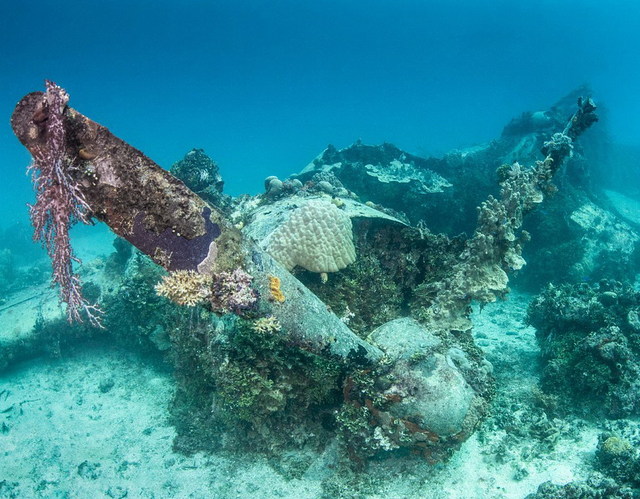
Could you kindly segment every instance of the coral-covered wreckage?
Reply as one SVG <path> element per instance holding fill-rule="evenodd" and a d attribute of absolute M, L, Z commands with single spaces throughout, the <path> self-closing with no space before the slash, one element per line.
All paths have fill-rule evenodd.
<path fill-rule="evenodd" d="M 218 447 L 244 437 L 244 445 L 265 450 L 290 445 L 321 447 L 336 439 L 356 463 L 389 452 L 418 454 L 433 462 L 445 459 L 483 422 L 494 387 L 491 365 L 473 343 L 470 318 L 471 302 L 487 303 L 506 296 L 509 272 L 523 267 L 522 247 L 529 237 L 522 227 L 525 216 L 555 190 L 551 178 L 573 153 L 575 141 L 596 119 L 594 102 L 586 96 L 561 120 L 545 122 L 541 154 L 530 145 L 525 154 L 515 154 L 494 174 L 500 188 L 498 195 L 465 201 L 479 206 L 476 226 L 470 237 L 451 237 L 433 231 L 461 229 L 437 204 L 454 190 L 440 162 L 407 155 L 389 144 L 375 148 L 358 143 L 340 152 L 331 146 L 301 173 L 283 181 L 269 176 L 265 194 L 232 199 L 222 194 L 222 182 L 215 164 L 197 149 L 171 169 L 178 178 L 92 120 L 66 105 L 66 92 L 49 82 L 46 91 L 27 94 L 16 106 L 11 123 L 17 137 L 33 155 L 39 202 L 66 200 L 66 211 L 49 210 L 41 221 L 54 237 L 48 244 L 56 269 L 65 268 L 67 281 L 56 278 L 73 320 L 85 316 L 114 330 L 128 320 L 130 332 L 162 349 L 174 361 L 179 388 L 171 411 L 178 431 L 175 446 L 187 452 Z M 140 251 L 122 259 L 120 284 L 111 292 L 102 289 L 103 320 L 79 293 L 77 281 L 69 299 L 69 279 L 76 279 L 67 247 L 56 244 L 55 235 L 77 220 L 87 222 L 93 218 L 105 224 Z M 447 157 L 463 178 L 466 153 Z M 143 254 L 170 273 L 163 278 L 150 262 Z M 532 159 L 532 166 L 522 166 L 515 159 Z M 475 159 L 489 153 L 476 150 Z"/>

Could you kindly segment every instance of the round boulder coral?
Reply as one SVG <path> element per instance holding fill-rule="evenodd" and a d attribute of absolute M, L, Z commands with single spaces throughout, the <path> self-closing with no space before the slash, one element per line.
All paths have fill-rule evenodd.
<path fill-rule="evenodd" d="M 313 199 L 293 211 L 287 221 L 272 233 L 267 244 L 267 251 L 278 261 L 289 270 L 299 266 L 313 272 L 322 273 L 338 271 L 355 261 L 355 248 L 353 243 L 352 224 L 348 215 L 330 202 L 318 199 Z"/>

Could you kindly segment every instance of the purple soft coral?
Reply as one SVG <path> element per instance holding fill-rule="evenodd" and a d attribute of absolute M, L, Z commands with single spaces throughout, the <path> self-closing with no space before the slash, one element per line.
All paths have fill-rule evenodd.
<path fill-rule="evenodd" d="M 220 272 L 214 275 L 211 301 L 215 311 L 223 313 L 231 312 L 240 315 L 249 310 L 253 307 L 257 300 L 257 295 L 255 290 L 251 286 L 252 276 L 241 269 L 237 268 L 232 272 Z"/>
<path fill-rule="evenodd" d="M 89 223 L 89 207 L 77 183 L 70 174 L 72 166 L 66 155 L 65 148 L 65 133 L 63 115 L 69 96 L 63 89 L 52 82 L 46 80 L 46 92 L 44 96 L 42 111 L 34 116 L 33 120 L 46 131 L 46 147 L 34 155 L 33 162 L 29 168 L 37 195 L 35 205 L 30 205 L 30 215 L 34 230 L 34 240 L 40 241 L 46 249 L 52 261 L 54 283 L 59 285 L 61 301 L 67 303 L 67 317 L 70 322 L 82 320 L 80 312 L 84 312 L 92 325 L 100 326 L 99 316 L 101 312 L 95 305 L 90 305 L 82 295 L 80 280 L 73 270 L 73 261 L 80 262 L 73 253 L 70 242 L 69 228 L 78 221 Z"/>

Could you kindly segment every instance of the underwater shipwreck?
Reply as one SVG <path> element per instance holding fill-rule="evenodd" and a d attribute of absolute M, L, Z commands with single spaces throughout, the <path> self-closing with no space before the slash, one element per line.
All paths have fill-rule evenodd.
<path fill-rule="evenodd" d="M 578 89 L 546 111 L 524 113 L 506 126 L 500 138 L 486 145 L 450 153 L 441 158 L 420 158 L 389 144 L 374 146 L 357 142 L 341 150 L 330 145 L 299 172 L 285 179 L 266 177 L 264 194 L 232 197 L 225 194 L 217 164 L 198 148 L 166 170 L 102 126 L 69 106 L 66 91 L 49 81 L 45 92 L 31 92 L 17 104 L 11 122 L 14 132 L 33 157 L 32 172 L 37 198 L 30 208 L 35 237 L 48 251 L 66 317 L 44 318 L 18 341 L 4 345 L 0 359 L 2 369 L 43 352 L 56 352 L 82 339 L 104 337 L 131 348 L 156 353 L 172 365 L 178 389 L 168 410 L 177 433 L 172 447 L 185 454 L 223 449 L 274 454 L 291 449 L 311 449 L 320 454 L 329 448 L 356 470 L 390 456 L 444 463 L 487 420 L 497 389 L 494 368 L 473 337 L 472 308 L 507 297 L 511 274 L 523 286 L 546 288 L 531 304 L 528 318 L 538 332 L 543 358 L 540 399 L 555 409 L 614 418 L 640 415 L 640 293 L 622 281 L 637 272 L 639 258 L 637 230 L 632 221 L 611 220 L 591 195 L 584 151 L 597 137 L 589 129 L 597 121 L 596 106 L 585 88 Z M 106 223 L 117 237 L 114 252 L 101 268 L 86 272 L 79 267 L 68 234 L 72 224 Z M 639 486 L 640 460 L 633 448 L 603 457 L 621 472 L 613 477 L 622 484 Z M 600 380 L 572 376 L 574 370 L 591 373 Z"/>

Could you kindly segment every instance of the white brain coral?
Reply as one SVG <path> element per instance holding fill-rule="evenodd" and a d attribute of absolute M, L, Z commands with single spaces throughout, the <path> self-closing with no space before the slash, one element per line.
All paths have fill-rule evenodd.
<path fill-rule="evenodd" d="M 352 225 L 349 216 L 329 201 L 315 199 L 298 208 L 292 212 L 289 219 L 272 233 L 267 244 L 267 251 L 279 262 L 289 270 L 299 266 L 313 272 L 324 273 L 337 271 L 354 262 L 356 256 L 353 242 Z"/>

